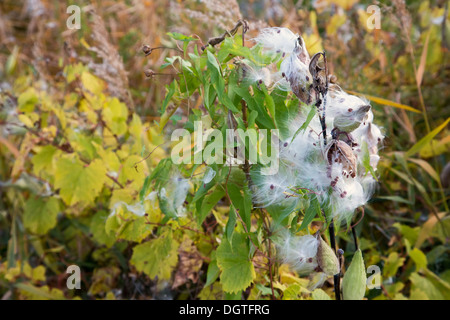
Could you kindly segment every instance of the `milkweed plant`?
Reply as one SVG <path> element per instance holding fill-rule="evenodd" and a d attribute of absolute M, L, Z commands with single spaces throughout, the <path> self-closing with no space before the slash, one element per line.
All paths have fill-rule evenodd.
<path fill-rule="evenodd" d="M 203 44 L 198 37 L 172 33 L 167 34 L 181 46 L 174 50 L 179 54 L 166 59 L 161 71 L 146 70 L 146 74 L 153 82 L 157 76 L 175 75 L 168 87 L 160 112 L 159 131 L 171 135 L 170 147 L 171 155 L 161 161 L 146 179 L 140 194 L 142 201 L 132 206 L 118 202 L 110 214 L 115 214 L 117 208 L 125 205 L 128 211 L 141 216 L 145 215 L 144 202 L 149 202 L 164 214 L 163 225 L 177 221 L 194 220 L 199 228 L 205 230 L 213 221 L 223 234 L 216 239 L 218 245 L 212 254 L 207 276 L 207 286 L 219 281 L 226 293 L 235 294 L 246 290 L 254 283 L 259 289 L 275 298 L 283 291 L 276 280 L 278 270 L 285 268 L 308 280 L 307 290 L 313 291 L 328 282 L 334 284 L 334 298 L 348 297 L 360 299 L 364 297 L 366 281 L 363 261 L 359 258 L 343 277 L 343 251 L 337 247 L 336 233 L 339 229 L 350 232 L 363 214 L 363 208 L 373 195 L 377 180 L 378 149 L 383 139 L 382 131 L 374 122 L 374 116 L 367 99 L 346 93 L 338 84 L 336 77 L 329 73 L 328 57 L 324 51 L 310 55 L 302 37 L 288 29 L 275 27 L 264 29 L 255 38 L 245 39 L 248 24 L 240 20 L 234 29 Z M 146 55 L 155 54 L 150 45 L 143 48 Z"/>

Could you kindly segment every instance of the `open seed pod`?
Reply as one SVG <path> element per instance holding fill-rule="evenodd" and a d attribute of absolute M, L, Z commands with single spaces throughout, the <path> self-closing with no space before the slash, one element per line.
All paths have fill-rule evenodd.
<path fill-rule="evenodd" d="M 349 177 L 355 178 L 357 173 L 357 159 L 352 149 L 348 144 L 343 141 L 339 140 L 332 140 L 327 147 L 326 151 L 326 155 L 328 160 L 329 165 L 331 165 L 335 162 L 343 164 L 343 168 Z"/>

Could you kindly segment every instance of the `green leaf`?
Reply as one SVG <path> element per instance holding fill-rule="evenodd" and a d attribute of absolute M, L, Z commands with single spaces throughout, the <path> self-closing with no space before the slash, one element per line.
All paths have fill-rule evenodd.
<path fill-rule="evenodd" d="M 321 211 L 320 204 L 316 196 L 310 200 L 310 204 L 308 208 L 307 208 L 301 225 L 299 230 L 302 230 L 306 228 L 313 220 L 316 216 L 320 215 Z"/>
<path fill-rule="evenodd" d="M 24 224 L 27 229 L 36 234 L 43 235 L 47 233 L 51 229 L 56 226 L 57 220 L 57 216 L 59 212 L 60 208 L 59 200 L 55 198 L 50 198 L 48 199 L 31 197 L 26 203 L 25 207 L 24 218 Z"/>
<path fill-rule="evenodd" d="M 219 186 L 214 189 L 214 190 L 211 194 L 207 195 L 202 202 L 201 206 L 200 215 L 198 218 L 198 221 L 199 225 L 200 225 L 211 211 L 214 206 L 225 196 L 225 191 Z"/>
<path fill-rule="evenodd" d="M 443 279 L 443 273 L 441 273 L 439 277 L 436 274 L 426 268 L 422 270 L 428 280 L 437 288 L 444 297 L 445 300 L 450 300 L 450 283 L 447 281 Z"/>
<path fill-rule="evenodd" d="M 445 128 L 450 121 L 450 116 L 445 122 L 435 129 L 429 133 L 415 144 L 415 145 L 408 150 L 405 155 L 407 158 L 410 157 L 419 152 L 427 145 L 431 143 L 432 139 L 442 130 Z"/>
<path fill-rule="evenodd" d="M 260 84 L 260 86 L 264 94 L 265 98 L 265 102 L 271 116 L 274 120 L 276 119 L 275 114 L 276 116 L 275 105 L 274 101 L 271 95 L 269 94 L 267 89 L 265 85 L 264 84 Z"/>
<path fill-rule="evenodd" d="M 310 106 L 310 110 L 305 121 L 302 125 L 296 132 L 293 137 L 291 141 L 291 143 L 295 140 L 296 136 L 301 132 L 306 130 L 312 120 L 316 114 L 316 110 L 314 106 Z"/>
<path fill-rule="evenodd" d="M 411 205 L 412 203 L 410 201 L 403 198 L 399 196 L 380 196 L 375 199 L 389 200 L 388 201 L 403 203 Z"/>
<path fill-rule="evenodd" d="M 215 56 L 209 51 L 207 51 L 207 56 L 208 58 L 207 63 L 208 69 L 211 73 L 211 81 L 215 88 L 218 96 L 219 101 L 224 105 L 230 110 L 235 113 L 238 113 L 239 111 L 230 99 L 227 94 L 225 88 L 225 84 L 220 67 L 217 61 Z"/>
<path fill-rule="evenodd" d="M 232 240 L 235 227 L 236 226 L 237 216 L 233 204 L 232 206 L 231 204 L 229 214 L 229 218 L 225 229 L 226 239 L 230 242 L 230 246 L 232 244 Z"/>
<path fill-rule="evenodd" d="M 181 41 L 185 41 L 189 42 L 192 41 L 196 41 L 197 39 L 193 37 L 184 35 L 180 33 L 174 32 L 168 32 L 167 35 L 175 40 Z"/>
<path fill-rule="evenodd" d="M 25 291 L 28 296 L 29 294 L 31 299 L 36 300 L 66 300 L 66 299 L 63 294 L 62 291 L 52 288 L 51 290 L 48 286 L 38 287 L 37 287 L 31 284 L 25 283 L 19 283 L 15 285 L 15 287 L 22 291 Z"/>
<path fill-rule="evenodd" d="M 167 87 L 167 91 L 168 91 L 166 95 L 161 108 L 161 112 L 162 114 L 165 112 L 168 105 L 178 87 L 177 84 L 176 80 L 175 80 L 168 86 Z"/>
<path fill-rule="evenodd" d="M 254 60 L 253 55 L 250 49 L 250 48 L 242 46 L 242 41 L 239 42 L 241 43 L 237 43 L 234 38 L 226 38 L 218 54 L 218 57 L 219 61 L 223 62 L 230 54 L 234 56 L 240 56 L 246 58 L 247 58 L 253 61 Z"/>
<path fill-rule="evenodd" d="M 409 255 L 414 262 L 415 262 L 417 269 L 418 270 L 425 269 L 427 266 L 427 259 L 425 255 L 422 251 L 417 248 L 415 248 L 409 252 Z"/>
<path fill-rule="evenodd" d="M 108 216 L 108 212 L 104 211 L 98 211 L 92 218 L 90 225 L 90 232 L 92 233 L 93 239 L 97 242 L 110 248 L 115 242 L 115 237 L 106 233 L 105 226 Z"/>
<path fill-rule="evenodd" d="M 366 141 L 362 141 L 362 147 L 361 145 L 363 156 L 362 163 L 366 170 L 366 174 L 368 172 L 370 172 L 373 177 L 376 181 L 378 181 L 377 177 L 373 168 L 370 163 L 370 155 Z"/>
<path fill-rule="evenodd" d="M 243 299 L 242 298 L 242 291 L 239 291 L 235 293 L 231 293 L 225 292 L 225 298 L 223 299 L 227 300 L 234 301 Z"/>
<path fill-rule="evenodd" d="M 172 239 L 172 233 L 168 231 L 168 233 L 157 238 L 136 246 L 133 249 L 133 254 L 131 258 L 130 263 L 136 267 L 137 271 L 146 273 L 151 278 L 157 277 L 160 279 L 170 279 L 172 272 L 178 261 L 178 256 L 177 252 L 178 248 L 178 243 Z"/>
<path fill-rule="evenodd" d="M 235 208 L 237 208 L 242 219 L 246 225 L 249 230 L 251 226 L 251 220 L 252 200 L 251 195 L 246 184 L 243 188 L 239 188 L 236 184 L 230 183 L 227 188 L 228 189 L 228 193 Z M 241 194 L 241 190 L 243 191 Z"/>
<path fill-rule="evenodd" d="M 205 287 L 212 285 L 218 278 L 220 274 L 220 270 L 217 264 L 216 256 L 216 252 L 214 250 L 211 256 L 211 261 L 208 266 L 207 274 L 207 278 L 206 282 L 204 286 Z"/>
<path fill-rule="evenodd" d="M 18 97 L 18 111 L 29 113 L 33 111 L 34 111 L 35 105 L 39 103 L 39 98 L 38 94 L 35 89 L 33 87 L 29 88 Z"/>
<path fill-rule="evenodd" d="M 222 78 L 222 82 L 223 81 L 220 67 L 213 53 L 211 53 L 208 49 L 207 54 L 207 59 L 208 57 L 207 64 L 208 68 L 211 72 L 211 79 L 213 83 L 218 83 Z"/>
<path fill-rule="evenodd" d="M 437 287 L 428 279 L 419 275 L 418 273 L 412 273 L 410 277 L 410 279 L 412 283 L 412 291 L 417 290 L 419 290 L 425 293 L 426 297 L 431 300 L 444 300 L 444 296 L 443 295 Z"/>
<path fill-rule="evenodd" d="M 70 206 L 79 203 L 85 204 L 94 203 L 94 201 L 101 191 L 106 180 L 106 169 L 103 163 L 98 159 L 92 161 L 90 165 L 86 166 L 82 165 L 76 158 L 61 158 L 57 163 L 56 167 L 55 182 L 55 187 L 60 190 L 60 196 L 66 204 Z"/>
<path fill-rule="evenodd" d="M 403 225 L 399 223 L 394 223 L 392 226 L 398 229 L 404 238 L 408 240 L 411 244 L 415 244 L 418 238 L 420 231 L 420 227 L 418 227 L 412 228 L 406 225 Z"/>
<path fill-rule="evenodd" d="M 275 119 L 276 127 L 280 130 L 280 134 L 282 139 L 286 139 L 291 136 L 289 126 L 290 122 L 289 120 L 290 118 L 288 109 L 285 103 L 287 92 L 279 90 L 275 90 L 271 92 L 271 96 L 275 104 L 275 108 L 276 112 L 275 115 Z"/>
<path fill-rule="evenodd" d="M 397 272 L 398 268 L 399 268 L 404 265 L 405 258 L 400 258 L 397 252 L 392 252 L 392 254 L 391 252 L 386 260 L 385 265 L 383 271 L 383 276 L 387 278 L 395 276 Z"/>
<path fill-rule="evenodd" d="M 123 223 L 120 227 L 116 235 L 118 239 L 121 239 L 129 241 L 137 242 L 141 242 L 151 234 L 152 230 L 152 226 L 146 223 L 146 217 L 140 217 L 135 219 L 129 218 L 130 220 Z"/>
<path fill-rule="evenodd" d="M 59 151 L 56 147 L 49 145 L 42 147 L 38 153 L 32 157 L 33 171 L 37 174 L 39 175 L 42 171 L 48 171 L 49 173 L 53 173 L 53 161 L 56 155 Z"/>
<path fill-rule="evenodd" d="M 312 296 L 311 294 L 313 300 L 331 300 L 331 299 L 326 292 L 321 289 L 316 289 L 312 292 Z"/>
<path fill-rule="evenodd" d="M 264 99 L 265 97 L 259 90 L 255 92 L 254 98 L 249 92 L 247 88 L 239 87 L 234 87 L 233 89 L 237 95 L 238 95 L 247 103 L 248 107 L 251 112 L 256 112 L 257 116 L 255 120 L 259 128 L 266 129 L 275 129 L 274 123 L 272 119 L 268 113 L 266 108 L 264 108 Z"/>
<path fill-rule="evenodd" d="M 217 263 L 222 273 L 221 274 L 220 281 L 225 292 L 236 293 L 247 288 L 253 281 L 256 277 L 256 275 L 253 264 L 249 256 L 250 250 L 247 238 L 244 234 L 238 233 L 234 233 L 233 240 L 233 246 L 231 246 L 229 241 L 223 239 L 217 250 Z"/>

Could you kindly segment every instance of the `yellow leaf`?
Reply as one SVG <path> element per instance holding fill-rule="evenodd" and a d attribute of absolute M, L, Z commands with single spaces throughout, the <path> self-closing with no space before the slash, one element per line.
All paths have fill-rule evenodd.
<path fill-rule="evenodd" d="M 450 145 L 450 135 L 445 136 L 440 140 L 435 140 L 433 139 L 430 143 L 426 145 L 420 150 L 419 154 L 421 158 L 428 158 L 441 155 L 441 154 L 449 152 L 450 148 L 449 143 Z"/>
<path fill-rule="evenodd" d="M 315 34 L 311 34 L 309 35 L 304 35 L 304 40 L 309 53 L 311 54 L 315 54 L 315 53 L 324 51 L 323 49 L 321 37 Z"/>
<path fill-rule="evenodd" d="M 104 82 L 99 78 L 86 71 L 84 71 L 81 76 L 81 80 L 84 87 L 89 91 L 95 95 L 99 95 L 104 90 L 106 86 Z"/>
<path fill-rule="evenodd" d="M 326 28 L 327 35 L 331 36 L 336 34 L 339 27 L 341 27 L 346 21 L 346 16 L 343 14 L 337 14 L 332 16 L 329 23 Z"/>
<path fill-rule="evenodd" d="M 450 121 L 450 116 L 445 122 L 438 127 L 433 130 L 420 140 L 406 152 L 405 157 L 409 157 L 417 153 L 418 152 L 432 141 L 432 140 L 439 132 L 445 128 Z"/>
<path fill-rule="evenodd" d="M 408 160 L 418 165 L 433 178 L 436 182 L 440 183 L 440 178 L 438 174 L 434 169 L 428 162 L 421 159 L 416 159 L 410 158 Z"/>
<path fill-rule="evenodd" d="M 438 221 L 437 217 L 433 214 L 423 225 L 420 231 L 417 239 L 415 245 L 416 248 L 421 248 L 419 247 L 423 244 L 427 237 L 429 237 L 432 230 L 435 225 Z M 440 220 L 441 219 L 446 215 L 445 211 L 437 214 Z"/>
<path fill-rule="evenodd" d="M 383 105 L 391 106 L 397 108 L 403 109 L 417 113 L 421 113 L 421 111 L 407 105 L 402 104 L 398 103 L 385 99 L 365 94 L 363 94 L 356 92 L 348 90 L 347 91 L 346 89 L 347 93 L 357 95 L 362 95 L 368 99 L 376 103 Z"/>
<path fill-rule="evenodd" d="M 419 87 L 420 87 L 422 82 L 423 76 L 425 69 L 427 58 L 428 47 L 430 35 L 431 33 L 431 28 L 427 35 L 422 53 L 419 67 L 418 68 L 416 75 L 416 82 Z"/>

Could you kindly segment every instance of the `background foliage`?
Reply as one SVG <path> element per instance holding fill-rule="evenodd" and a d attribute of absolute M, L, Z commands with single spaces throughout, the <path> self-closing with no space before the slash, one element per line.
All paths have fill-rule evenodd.
<path fill-rule="evenodd" d="M 357 229 L 366 266 L 376 264 L 382 268 L 382 289 L 366 291 L 368 299 L 448 299 L 450 293 L 448 196 L 449 170 L 443 170 L 449 160 L 448 33 L 448 4 L 444 1 L 393 1 L 379 4 L 382 9 L 382 30 L 367 30 L 367 1 L 226 1 L 80 1 L 80 5 L 90 5 L 83 11 L 81 31 L 71 31 L 66 28 L 66 4 L 62 1 L 6 1 L 0 4 L 1 131 L 0 149 L 0 295 L 5 299 L 58 299 L 65 298 L 102 299 L 145 298 L 170 299 L 268 299 L 272 296 L 281 299 L 321 299 L 333 297 L 332 286 L 326 283 L 322 290 L 308 291 L 308 280 L 298 276 L 283 265 L 269 263 L 268 254 L 274 248 L 266 239 L 270 231 L 256 211 L 242 224 L 232 211 L 249 212 L 246 193 L 234 192 L 236 200 L 226 198 L 221 190 L 210 192 L 197 180 L 190 181 L 187 211 L 178 221 L 169 217 L 178 213 L 144 198 L 156 183 L 165 183 L 171 164 L 163 160 L 170 149 L 166 136 L 160 130 L 165 123 L 165 132 L 181 127 L 206 114 L 201 95 L 192 93 L 199 84 L 179 78 L 179 87 L 172 84 L 174 69 L 161 67 L 166 63 L 181 67 L 186 77 L 194 68 L 183 68 L 172 58 L 180 53 L 169 49 L 157 50 L 146 58 L 140 49 L 144 45 L 183 48 L 184 41 L 176 33 L 191 35 L 200 43 L 229 29 L 242 17 L 250 21 L 249 38 L 265 26 L 285 26 L 302 35 L 311 54 L 326 49 L 331 70 L 342 87 L 363 94 L 372 101 L 376 122 L 382 125 L 387 138 L 381 154 L 379 187 Z M 67 290 L 65 269 L 74 263 L 82 268 L 82 290 Z M 354 252 L 353 243 L 344 229 L 337 238 L 349 262 Z M 167 74 L 147 79 L 143 71 L 149 68 Z M 228 177 L 230 186 L 243 180 L 239 170 Z M 212 62 L 205 53 L 199 61 L 201 68 Z M 228 172 L 218 172 L 214 182 L 224 181 Z M 194 205 L 197 196 L 204 197 L 202 206 Z M 236 218 L 236 230 L 228 226 L 232 217 Z M 244 224 L 250 230 L 252 241 L 248 241 Z M 191 44 L 188 52 L 197 52 Z M 224 234 L 233 238 L 224 242 Z M 188 109 L 194 116 L 188 118 Z"/>

